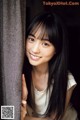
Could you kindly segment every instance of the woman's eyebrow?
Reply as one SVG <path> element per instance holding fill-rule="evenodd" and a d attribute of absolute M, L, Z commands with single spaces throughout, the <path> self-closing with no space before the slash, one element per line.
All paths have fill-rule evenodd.
<path fill-rule="evenodd" d="M 35 37 L 36 36 L 30 33 L 29 36 Z"/>
<path fill-rule="evenodd" d="M 40 40 L 43 40 L 47 41 L 50 40 L 46 37 L 44 37 Z M 33 36 L 32 37 L 36 38 L 36 36 L 30 33 L 29 36 Z"/>
<path fill-rule="evenodd" d="M 42 38 L 42 40 L 48 41 L 50 39 L 46 38 Z"/>

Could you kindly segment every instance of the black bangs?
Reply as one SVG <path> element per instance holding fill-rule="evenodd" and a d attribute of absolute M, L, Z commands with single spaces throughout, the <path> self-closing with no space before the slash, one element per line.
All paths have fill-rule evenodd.
<path fill-rule="evenodd" d="M 45 24 L 45 28 L 49 37 L 49 40 L 54 46 L 56 42 L 55 41 L 57 40 L 56 27 L 53 23 L 53 20 L 49 19 L 47 20 L 49 21 L 45 21 L 47 22 L 43 24 Z"/>
<path fill-rule="evenodd" d="M 58 21 L 57 15 L 56 17 L 55 14 L 53 15 L 48 15 L 46 22 L 44 22 L 44 25 L 49 38 L 49 41 L 55 46 L 56 50 L 57 53 L 61 51 L 63 38 L 63 32 L 62 28 L 63 29 L 61 24 L 60 26 L 60 23 Z"/>
<path fill-rule="evenodd" d="M 45 27 L 43 23 L 39 23 L 35 25 L 34 25 L 31 31 L 30 30 L 30 34 L 31 34 L 35 35 L 38 31 L 39 29 L 39 36 L 38 34 L 37 39 L 45 40 L 49 40 L 49 38 Z"/>
<path fill-rule="evenodd" d="M 63 32 L 62 28 L 63 30 L 61 22 L 59 22 L 60 20 L 57 15 L 53 14 L 54 13 L 50 14 L 52 13 L 48 14 L 50 13 L 45 13 L 44 15 L 44 12 L 41 16 L 37 16 L 34 20 L 33 18 L 33 21 L 30 25 L 27 31 L 27 38 L 29 34 L 33 33 L 34 35 L 40 28 L 41 30 L 41 31 L 38 37 L 40 39 L 44 39 L 45 35 L 48 39 L 47 40 L 49 41 L 55 46 L 56 50 L 57 53 L 61 51 L 63 38 Z"/>

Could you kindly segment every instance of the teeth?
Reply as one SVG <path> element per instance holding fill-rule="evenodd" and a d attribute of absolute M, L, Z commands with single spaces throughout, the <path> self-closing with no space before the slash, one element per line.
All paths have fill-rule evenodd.
<path fill-rule="evenodd" d="M 36 59 L 39 58 L 39 57 L 32 55 L 30 56 L 34 58 Z"/>

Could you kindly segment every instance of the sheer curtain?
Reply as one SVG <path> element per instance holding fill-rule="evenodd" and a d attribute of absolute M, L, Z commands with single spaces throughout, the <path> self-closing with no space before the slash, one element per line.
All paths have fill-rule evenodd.
<path fill-rule="evenodd" d="M 20 120 L 20 111 L 21 93 L 21 76 L 23 61 L 24 47 L 25 31 L 25 27 L 26 9 L 26 0 L 0 0 L 0 92 L 1 90 L 0 94 L 1 98 L 0 99 L 3 99 L 3 105 L 14 105 L 15 109 L 15 120 Z M 1 88 L 2 86 L 2 90 Z M 2 103 L 2 100 L 1 101 Z"/>

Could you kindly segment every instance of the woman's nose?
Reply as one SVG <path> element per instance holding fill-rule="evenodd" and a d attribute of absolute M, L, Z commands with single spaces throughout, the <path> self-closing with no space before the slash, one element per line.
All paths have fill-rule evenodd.
<path fill-rule="evenodd" d="M 35 44 L 33 45 L 31 50 L 32 50 L 33 53 L 39 53 L 40 51 L 40 45 L 38 41 L 37 43 L 33 43 Z"/>

